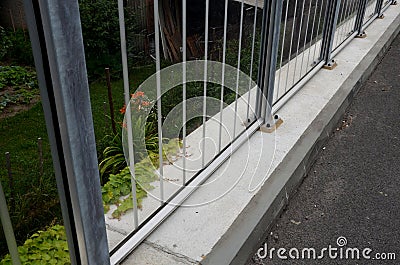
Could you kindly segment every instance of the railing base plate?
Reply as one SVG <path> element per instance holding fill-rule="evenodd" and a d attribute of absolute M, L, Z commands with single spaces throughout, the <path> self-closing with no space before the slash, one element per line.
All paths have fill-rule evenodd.
<path fill-rule="evenodd" d="M 358 34 L 354 37 L 357 38 L 366 38 L 367 36 L 368 35 L 364 32 Z"/>
<path fill-rule="evenodd" d="M 281 118 L 277 118 L 279 119 L 276 119 L 274 124 L 271 125 L 267 124 L 262 125 L 259 130 L 262 132 L 267 133 L 271 133 L 275 131 L 278 127 L 280 127 L 281 124 L 282 126 L 283 120 Z M 267 126 L 268 125 L 270 126 Z"/>
<path fill-rule="evenodd" d="M 332 70 L 337 66 L 337 62 L 336 61 L 332 59 L 329 63 L 328 61 L 324 66 L 323 64 L 323 68 L 328 70 Z"/>

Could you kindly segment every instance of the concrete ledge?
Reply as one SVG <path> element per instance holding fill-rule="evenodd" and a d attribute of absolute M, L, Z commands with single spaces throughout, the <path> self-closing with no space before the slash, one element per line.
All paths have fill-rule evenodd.
<path fill-rule="evenodd" d="M 279 112 L 279 116 L 283 118 L 284 122 L 274 135 L 256 133 L 250 138 L 248 143 L 255 158 L 251 157 L 243 174 L 231 190 L 222 197 L 207 204 L 191 207 L 182 207 L 177 210 L 140 246 L 125 260 L 124 264 L 210 264 L 214 265 L 233 264 L 244 264 L 259 246 L 277 216 L 281 213 L 291 196 L 307 173 L 326 140 L 334 129 L 363 82 L 367 79 L 387 50 L 400 29 L 400 16 L 398 6 L 391 6 L 385 12 L 385 18 L 373 22 L 368 29 L 368 37 L 364 39 L 355 39 L 336 56 L 338 66 L 332 71 L 320 70 Z M 231 158 L 229 167 L 223 167 L 223 172 L 217 170 L 210 180 L 213 185 L 199 188 L 188 200 L 187 204 L 200 198 L 212 198 L 217 187 L 229 184 L 235 177 L 236 171 L 243 166 L 245 156 L 250 156 L 244 145 Z M 248 191 L 250 177 L 266 174 L 270 172 L 264 183 L 254 191 Z M 271 154 L 265 146 L 272 142 L 276 144 L 271 164 L 258 162 L 267 161 Z"/>
<path fill-rule="evenodd" d="M 370 50 L 351 74 L 348 79 L 345 80 L 336 94 L 304 133 L 296 146 L 292 148 L 280 165 L 272 174 L 271 178 L 279 179 L 280 176 L 285 175 L 291 176 L 286 183 L 280 190 L 276 197 L 254 228 L 230 264 L 245 264 L 248 259 L 256 252 L 260 245 L 266 237 L 275 220 L 279 216 L 286 206 L 290 198 L 307 174 L 322 149 L 324 144 L 335 129 L 361 86 L 368 78 L 379 63 L 389 48 L 391 43 L 400 32 L 400 16 L 399 14 L 381 37 Z M 263 201 L 263 197 L 266 193 L 259 193 L 258 201 Z M 235 224 L 237 231 L 241 224 Z M 252 212 L 246 212 L 247 216 Z M 236 221 L 240 222 L 239 217 Z M 210 264 L 218 264 L 216 263 L 207 263 Z"/>

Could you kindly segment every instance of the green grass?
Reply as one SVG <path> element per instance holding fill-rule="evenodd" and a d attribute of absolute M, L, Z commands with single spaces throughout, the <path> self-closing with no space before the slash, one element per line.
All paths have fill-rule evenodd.
<path fill-rule="evenodd" d="M 57 197 L 57 191 L 52 166 L 51 156 L 41 103 L 38 103 L 30 110 L 0 121 L 0 154 L 0 177 L 9 205 L 10 213 L 18 241 L 22 242 L 26 239 L 26 235 L 32 233 L 38 228 L 42 228 L 55 219 L 61 218 Z M 14 183 L 13 187 L 15 206 L 11 208 L 11 203 L 10 199 L 11 193 L 5 165 L 5 152 L 9 152 L 11 159 L 11 166 Z M 38 149 L 37 140 L 40 136 L 43 140 L 44 175 L 40 177 L 39 168 Z M 0 254 L 5 250 L 4 239 L 0 235 Z"/>
<path fill-rule="evenodd" d="M 59 204 L 50 148 L 48 140 L 44 116 L 41 103 L 38 103 L 29 110 L 8 118 L 0 120 L 0 173 L 0 177 L 8 202 L 13 225 L 18 243 L 22 244 L 31 234 L 38 230 L 43 229 L 53 223 L 60 223 L 62 218 Z M 90 85 L 91 102 L 98 155 L 107 146 L 107 142 L 103 140 L 106 134 L 112 133 L 109 115 L 107 89 L 105 80 L 99 80 Z M 123 105 L 124 101 L 122 80 L 112 80 L 112 89 L 116 121 L 122 121 L 123 115 L 118 112 Z M 154 72 L 154 67 L 143 67 L 131 71 L 130 86 L 132 93 L 139 84 Z M 11 193 L 6 169 L 5 152 L 10 152 L 12 174 L 14 181 L 13 187 L 15 206 L 11 208 Z M 40 136 L 43 140 L 43 176 L 40 176 L 38 145 L 37 140 Z M 7 251 L 3 234 L 0 227 L 0 256 Z M 103 102 L 107 102 L 107 121 L 105 117 Z M 117 130 L 121 126 L 117 124 Z"/>

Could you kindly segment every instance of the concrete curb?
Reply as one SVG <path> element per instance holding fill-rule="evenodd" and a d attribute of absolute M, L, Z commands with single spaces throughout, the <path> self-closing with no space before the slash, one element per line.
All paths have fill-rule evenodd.
<path fill-rule="evenodd" d="M 398 15 L 394 22 L 387 28 L 382 37 L 367 54 L 349 77 L 345 81 L 329 103 L 320 113 L 304 133 L 294 147 L 289 152 L 281 163 L 264 185 L 263 188 L 270 187 L 274 187 L 278 188 L 279 183 L 278 179 L 283 175 L 290 176 L 285 185 L 277 190 L 276 197 L 273 201 L 267 208 L 259 202 L 266 202 L 271 195 L 261 190 L 252 200 L 246 210 L 240 214 L 230 229 L 212 250 L 212 251 L 201 264 L 225 264 L 226 260 L 226 253 L 230 253 L 231 244 L 225 244 L 231 241 L 230 237 L 238 238 L 238 233 L 243 240 L 242 245 L 230 264 L 245 264 L 248 259 L 255 253 L 267 235 L 276 218 L 279 216 L 286 206 L 291 196 L 297 189 L 310 169 L 324 144 L 329 137 L 349 106 L 362 85 L 368 78 L 379 63 L 389 48 L 391 43 L 400 32 L 400 15 Z M 258 220 L 251 228 L 248 220 Z M 224 256 L 224 261 L 218 257 Z M 264 212 L 261 217 L 259 215 Z M 252 230 L 249 234 L 248 230 Z"/>

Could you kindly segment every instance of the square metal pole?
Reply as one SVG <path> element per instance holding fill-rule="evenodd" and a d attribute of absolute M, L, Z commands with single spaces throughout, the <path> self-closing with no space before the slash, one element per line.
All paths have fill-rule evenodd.
<path fill-rule="evenodd" d="M 358 31 L 357 37 L 362 38 L 366 37 L 365 31 L 364 33 L 362 29 L 363 27 L 363 22 L 366 10 L 367 4 L 367 0 L 359 0 L 361 1 L 357 15 L 355 23 L 355 27 L 354 29 L 357 33 Z"/>
<path fill-rule="evenodd" d="M 266 127 L 272 127 L 276 120 L 272 116 L 272 109 L 274 89 L 276 66 L 280 33 L 280 27 L 281 23 L 283 0 L 264 0 L 264 8 L 261 34 L 262 34 L 259 68 L 258 77 L 258 84 L 260 87 L 260 91 L 257 95 L 257 101 L 256 110 L 257 118 L 263 118 Z"/>
<path fill-rule="evenodd" d="M 271 1 L 267 0 L 264 0 L 263 13 L 262 21 L 261 36 L 259 61 L 257 77 L 257 83 L 259 88 L 256 92 L 256 100 L 255 113 L 256 119 L 262 118 L 262 111 L 263 101 L 265 86 L 264 80 L 265 76 L 265 66 L 267 53 L 268 33 L 268 24 L 270 13 Z"/>
<path fill-rule="evenodd" d="M 375 13 L 378 14 L 378 18 L 383 18 L 383 16 L 382 9 L 384 0 L 377 0 L 375 9 Z"/>
<path fill-rule="evenodd" d="M 72 264 L 110 264 L 101 193 L 97 158 L 86 68 L 78 4 L 77 0 L 66 1 L 56 0 L 25 0 L 24 4 L 39 83 L 42 102 L 51 149 L 56 179 Z"/>
<path fill-rule="evenodd" d="M 337 24 L 340 8 L 341 0 L 331 0 L 333 1 L 328 1 L 328 5 L 326 10 L 325 21 L 323 31 L 323 37 L 322 42 L 321 53 L 320 57 L 325 63 L 324 68 L 331 69 L 335 67 L 336 63 L 331 57 Z"/>

